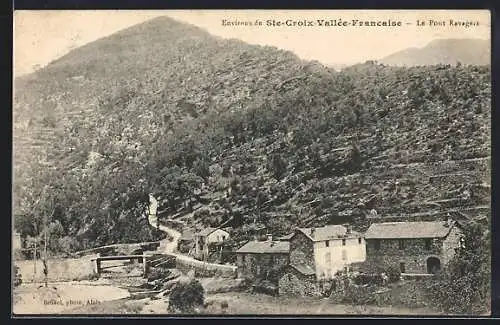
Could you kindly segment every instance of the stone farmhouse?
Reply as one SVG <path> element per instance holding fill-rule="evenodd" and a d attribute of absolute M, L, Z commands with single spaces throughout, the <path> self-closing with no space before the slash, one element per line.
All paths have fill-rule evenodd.
<path fill-rule="evenodd" d="M 238 271 L 238 277 L 252 280 L 265 279 L 275 276 L 284 268 L 289 264 L 289 259 L 290 243 L 283 241 L 274 241 L 269 236 L 267 241 L 250 241 L 236 251 Z"/>
<path fill-rule="evenodd" d="M 434 274 L 450 260 L 463 243 L 462 225 L 450 219 L 446 221 L 398 222 L 373 223 L 364 234 L 353 231 L 349 225 L 331 225 L 313 228 L 297 228 L 294 233 L 281 237 L 279 241 L 273 241 L 270 235 L 266 241 L 250 241 L 236 251 L 239 277 L 254 280 L 269 280 L 278 286 L 280 294 L 314 295 L 323 290 L 325 285 L 335 279 L 338 271 L 356 270 L 360 266 L 373 264 L 398 267 L 403 274 Z"/>
<path fill-rule="evenodd" d="M 220 228 L 216 228 L 208 227 L 197 233 L 196 233 L 194 237 L 195 241 L 195 256 L 199 259 L 206 260 L 210 254 L 218 247 L 222 245 L 230 236 L 228 232 Z"/>
<path fill-rule="evenodd" d="M 329 225 L 319 228 L 298 228 L 293 236 L 290 240 L 290 266 L 298 270 L 308 270 L 307 274 L 313 273 L 316 280 L 325 280 L 332 279 L 338 271 L 343 270 L 353 263 L 365 261 L 366 257 L 365 243 L 362 234 L 351 230 L 351 226 L 335 225 Z"/>
<path fill-rule="evenodd" d="M 382 263 L 398 267 L 402 273 L 421 274 L 433 274 L 440 270 L 453 256 L 458 248 L 462 245 L 463 236 L 460 224 L 450 219 L 445 221 L 409 222 L 398 222 L 376 223 L 372 224 L 365 234 L 367 262 Z"/>

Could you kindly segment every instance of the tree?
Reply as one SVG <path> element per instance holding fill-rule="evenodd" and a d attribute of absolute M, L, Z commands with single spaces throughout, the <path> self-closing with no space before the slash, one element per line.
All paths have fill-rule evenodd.
<path fill-rule="evenodd" d="M 350 172 L 354 172 L 358 171 L 361 167 L 363 160 L 363 158 L 360 153 L 358 146 L 354 143 L 351 144 L 351 149 L 347 157 L 346 164 L 346 171 Z"/>
<path fill-rule="evenodd" d="M 434 304 L 438 306 L 446 312 L 457 314 L 472 314 L 485 312 L 489 312 L 491 268 L 490 259 L 491 254 L 489 234 L 484 232 L 479 225 L 473 224 L 464 228 L 464 239 L 465 247 L 460 249 L 455 256 L 448 264 L 438 278 L 437 281 L 428 287 L 428 292 L 430 297 Z"/>
<path fill-rule="evenodd" d="M 286 161 L 282 158 L 280 154 L 276 153 L 271 156 L 271 159 L 268 165 L 268 167 L 271 172 L 276 180 L 281 180 L 284 175 L 286 171 L 287 166 Z"/>
<path fill-rule="evenodd" d="M 171 292 L 169 299 L 168 311 L 171 312 L 191 313 L 195 312 L 196 308 L 203 306 L 204 302 L 204 289 L 199 281 L 193 278 L 190 282 L 178 282 Z"/>
<path fill-rule="evenodd" d="M 192 169 L 192 172 L 196 175 L 202 178 L 205 182 L 207 181 L 209 176 L 210 176 L 209 163 L 207 159 L 203 158 L 199 158 L 194 161 Z"/>

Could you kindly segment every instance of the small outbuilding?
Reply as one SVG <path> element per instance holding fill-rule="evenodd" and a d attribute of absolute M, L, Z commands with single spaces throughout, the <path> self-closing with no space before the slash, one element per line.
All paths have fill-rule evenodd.
<path fill-rule="evenodd" d="M 206 260 L 212 251 L 217 250 L 217 247 L 222 247 L 224 241 L 228 240 L 230 236 L 229 232 L 219 228 L 208 227 L 199 232 L 195 234 L 195 251 L 196 257 L 202 260 Z"/>
<path fill-rule="evenodd" d="M 265 279 L 270 279 L 274 277 L 279 276 L 279 272 L 289 264 L 289 257 L 290 245 L 288 242 L 280 241 L 267 240 L 265 241 L 250 241 L 236 251 L 238 271 L 238 276 L 241 278 L 245 278 L 250 280 Z"/>

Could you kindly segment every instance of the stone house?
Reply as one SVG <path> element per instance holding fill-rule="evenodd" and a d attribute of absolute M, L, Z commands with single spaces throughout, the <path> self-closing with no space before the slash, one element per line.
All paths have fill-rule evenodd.
<path fill-rule="evenodd" d="M 248 279 L 250 280 L 269 279 L 280 273 L 289 263 L 289 255 L 290 245 L 288 242 L 280 241 L 274 241 L 269 239 L 265 241 L 250 241 L 236 251 L 238 271 L 238 277 Z"/>
<path fill-rule="evenodd" d="M 402 273 L 413 274 L 433 274 L 440 270 L 453 256 L 463 240 L 463 236 L 460 224 L 450 219 L 445 221 L 398 222 L 375 223 L 371 225 L 365 234 L 366 246 L 367 262 L 381 263 L 398 267 Z"/>
<path fill-rule="evenodd" d="M 365 261 L 366 257 L 366 253 L 365 242 L 362 234 L 351 230 L 351 226 L 335 225 L 327 225 L 327 226 L 316 228 L 298 228 L 293 236 L 290 240 L 290 265 L 297 270 L 313 270 L 315 276 L 315 280 L 326 280 L 333 279 L 337 272 L 346 268 L 352 263 Z M 309 275 L 308 273 L 303 275 Z"/>
<path fill-rule="evenodd" d="M 229 233 L 223 229 L 217 228 L 208 227 L 201 231 L 196 233 L 194 237 L 195 241 L 195 256 L 202 260 L 206 260 L 210 254 L 219 247 L 222 248 L 222 244 L 230 237 Z"/>

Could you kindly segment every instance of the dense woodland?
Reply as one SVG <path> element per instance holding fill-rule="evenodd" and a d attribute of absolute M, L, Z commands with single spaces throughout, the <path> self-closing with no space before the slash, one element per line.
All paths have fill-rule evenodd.
<path fill-rule="evenodd" d="M 149 192 L 158 197 L 163 218 L 173 218 L 192 228 L 225 225 L 233 227 L 235 245 L 249 239 L 253 228 L 265 227 L 267 232 L 283 236 L 297 226 L 320 226 L 330 223 L 353 222 L 359 230 L 365 229 L 372 217 L 438 218 L 450 213 L 456 218 L 471 219 L 483 214 L 489 218 L 490 174 L 490 68 L 486 66 L 444 65 L 402 68 L 367 62 L 337 72 L 318 63 L 302 61 L 289 52 L 216 38 L 195 27 L 160 18 L 131 28 L 77 49 L 33 74 L 16 80 L 14 118 L 14 203 L 15 227 L 24 236 L 38 236 L 46 224 L 50 234 L 50 248 L 55 252 L 69 252 L 105 244 L 154 240 L 160 236 L 147 223 L 146 215 Z"/>

